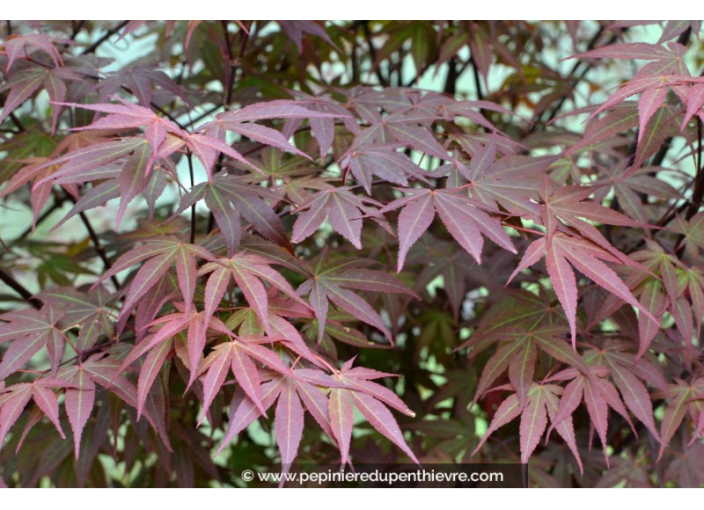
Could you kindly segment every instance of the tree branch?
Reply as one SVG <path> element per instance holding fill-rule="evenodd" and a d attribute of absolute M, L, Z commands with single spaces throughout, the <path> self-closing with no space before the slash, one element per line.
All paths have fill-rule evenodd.
<path fill-rule="evenodd" d="M 5 270 L 0 269 L 0 280 L 3 282 L 16 292 L 26 301 L 34 307 L 39 310 L 40 306 L 34 299 L 32 293 L 28 291 L 25 287 L 16 280 L 9 274 L 4 271 Z"/>
<path fill-rule="evenodd" d="M 196 228 L 196 206 L 194 203 L 191 207 L 190 237 L 190 243 L 193 244 L 195 240 Z M 192 154 L 189 148 L 186 146 L 186 153 L 189 170 L 190 182 L 191 188 L 195 187 L 194 186 L 194 172 L 192 158 Z"/>
<path fill-rule="evenodd" d="M 111 29 L 103 36 L 83 51 L 80 55 L 82 56 L 91 53 L 95 52 L 101 45 L 114 35 L 120 30 L 128 24 L 129 20 L 125 20 Z"/>
<path fill-rule="evenodd" d="M 105 249 L 100 241 L 98 236 L 85 212 L 80 212 L 79 215 L 90 237 L 96 251 L 103 262 L 105 270 L 107 271 L 111 269 L 112 265 L 108 257 Z M 112 275 L 111 280 L 116 289 L 120 289 L 120 285 L 116 277 Z M 77 200 L 67 192 L 65 192 L 66 198 L 76 205 Z"/>

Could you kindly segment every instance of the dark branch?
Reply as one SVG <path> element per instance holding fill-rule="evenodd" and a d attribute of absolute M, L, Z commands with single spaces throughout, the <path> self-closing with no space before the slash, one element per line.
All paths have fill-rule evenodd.
<path fill-rule="evenodd" d="M 0 269 L 0 280 L 11 288 L 20 295 L 23 299 L 29 303 L 35 308 L 39 309 L 40 305 L 33 298 L 32 293 L 28 291 L 25 287 L 16 280 L 9 274 L 4 271 L 5 270 Z"/>
<path fill-rule="evenodd" d="M 82 52 L 81 55 L 86 55 L 94 52 L 105 42 L 118 32 L 124 27 L 128 24 L 129 20 L 126 20 L 109 30 L 106 34 L 96 41 Z"/>

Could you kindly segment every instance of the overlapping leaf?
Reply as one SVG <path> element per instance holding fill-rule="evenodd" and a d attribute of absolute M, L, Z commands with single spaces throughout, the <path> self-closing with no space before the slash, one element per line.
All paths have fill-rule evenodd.
<path fill-rule="evenodd" d="M 162 238 L 153 239 L 138 247 L 132 249 L 117 259 L 110 269 L 98 279 L 97 284 L 132 267 L 140 262 L 147 261 L 137 272 L 131 282 L 129 292 L 126 298 L 120 316 L 129 313 L 143 294 L 153 287 L 175 262 L 178 278 L 180 291 L 187 308 L 191 307 L 195 291 L 197 275 L 196 257 L 207 260 L 214 260 L 214 256 L 206 249 L 194 244 L 185 243 L 174 237 L 167 236 Z"/>
<path fill-rule="evenodd" d="M 481 262 L 481 254 L 484 242 L 482 234 L 492 240 L 505 249 L 515 253 L 515 248 L 508 235 L 503 229 L 499 220 L 490 216 L 486 211 L 497 212 L 492 208 L 452 190 L 415 189 L 411 188 L 403 190 L 408 195 L 390 203 L 375 213 L 380 214 L 403 207 L 398 220 L 399 250 L 397 269 L 400 273 L 409 249 L 431 225 L 436 212 L 452 236 L 477 262 Z"/>
<path fill-rule="evenodd" d="M 379 314 L 362 298 L 352 290 L 360 290 L 391 293 L 402 293 L 417 297 L 415 293 L 384 272 L 365 269 L 373 262 L 355 259 L 340 259 L 326 260 L 325 254 L 321 254 L 311 271 L 312 277 L 301 285 L 296 292 L 302 295 L 308 295 L 311 306 L 318 321 L 319 332 L 318 339 L 322 340 L 330 303 L 343 310 L 358 319 L 377 328 L 391 341 L 391 335 Z"/>

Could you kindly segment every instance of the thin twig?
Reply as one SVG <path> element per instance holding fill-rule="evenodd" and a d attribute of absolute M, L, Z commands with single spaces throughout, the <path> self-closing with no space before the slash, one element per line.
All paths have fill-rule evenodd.
<path fill-rule="evenodd" d="M 369 21 L 363 21 L 362 26 L 369 51 L 372 61 L 371 65 L 381 85 L 385 87 L 389 87 L 389 79 L 384 77 L 379 66 L 376 62 L 376 49 L 374 46 L 372 39 L 372 35 L 369 26 Z"/>
<path fill-rule="evenodd" d="M 28 130 L 27 129 L 19 118 L 13 112 L 8 115 L 20 132 L 25 132 Z"/>
<path fill-rule="evenodd" d="M 90 221 L 86 214 L 82 210 L 79 215 L 90 237 L 96 251 L 103 262 L 106 271 L 110 270 L 112 266 L 106 251 Z M 116 277 L 111 275 L 111 280 L 116 289 L 120 289 L 120 285 Z M 77 201 L 73 196 L 66 192 L 65 193 L 66 198 L 76 205 Z"/>
<path fill-rule="evenodd" d="M 191 207 L 190 237 L 190 243 L 193 244 L 195 240 L 196 228 L 196 207 L 195 202 Z M 189 148 L 186 146 L 186 153 L 189 170 L 190 182 L 191 188 L 193 188 L 195 184 L 194 181 L 194 174 L 192 158 L 192 154 Z"/>
<path fill-rule="evenodd" d="M 82 52 L 81 56 L 94 52 L 105 42 L 118 32 L 120 30 L 128 24 L 129 20 L 126 20 L 109 30 L 106 34 L 96 41 Z"/>
<path fill-rule="evenodd" d="M 26 301 L 31 304 L 34 308 L 39 309 L 40 305 L 34 300 L 32 293 L 28 291 L 25 287 L 16 280 L 9 274 L 4 271 L 5 270 L 0 269 L 0 280 L 10 287 L 22 297 Z"/>
<path fill-rule="evenodd" d="M 35 230 L 36 226 L 40 225 L 43 221 L 47 219 L 51 214 L 63 206 L 63 199 L 60 197 L 55 197 L 53 205 L 47 210 L 38 217 L 36 221 L 16 238 L 15 237 L 14 242 L 21 240 L 25 238 Z"/>

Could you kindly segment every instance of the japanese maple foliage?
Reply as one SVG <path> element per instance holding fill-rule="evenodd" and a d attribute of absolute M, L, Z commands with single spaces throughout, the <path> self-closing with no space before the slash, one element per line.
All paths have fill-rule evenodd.
<path fill-rule="evenodd" d="M 702 159 L 704 89 L 699 22 L 241 21 L 6 22 L 0 48 L 0 195 L 3 199 L 0 310 L 0 486 L 239 486 L 239 466 L 289 471 L 294 463 L 349 465 L 371 463 L 527 463 L 531 486 L 703 486 L 704 482 L 704 355 L 701 336 L 704 313 L 704 169 Z M 139 44 L 142 55 L 120 54 L 114 48 Z"/>

